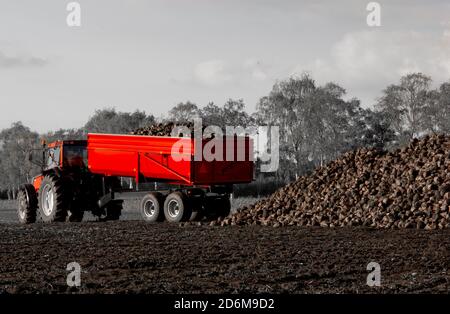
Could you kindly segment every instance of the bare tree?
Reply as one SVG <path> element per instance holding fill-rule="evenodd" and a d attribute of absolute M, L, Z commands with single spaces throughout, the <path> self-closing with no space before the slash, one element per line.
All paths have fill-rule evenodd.
<path fill-rule="evenodd" d="M 30 151 L 39 147 L 39 137 L 37 133 L 33 132 L 28 128 L 24 126 L 21 122 L 15 122 L 10 128 L 2 130 L 0 133 L 0 141 L 1 145 L 0 150 L 0 172 L 3 174 L 0 177 L 0 188 L 9 190 L 9 197 L 14 199 L 20 185 L 27 182 L 31 182 L 32 177 L 39 171 L 38 167 L 31 162 L 28 158 Z"/>
<path fill-rule="evenodd" d="M 438 128 L 440 132 L 444 132 L 448 134 L 450 133 L 450 82 L 446 82 L 441 85 L 439 89 L 438 100 L 437 99 L 438 109 L 434 111 L 436 111 Z"/>
<path fill-rule="evenodd" d="M 401 78 L 399 85 L 390 85 L 385 89 L 376 106 L 378 110 L 388 117 L 392 126 L 396 131 L 402 141 L 408 141 L 414 137 L 419 136 L 423 131 L 423 124 L 427 117 L 426 111 L 427 101 L 431 95 L 429 89 L 431 82 L 431 78 L 421 73 L 411 73 Z"/>
<path fill-rule="evenodd" d="M 42 138 L 46 140 L 48 143 L 59 140 L 81 140 L 86 138 L 86 132 L 82 129 L 60 129 L 56 131 L 51 131 L 47 133 L 42 135 Z"/>
<path fill-rule="evenodd" d="M 289 172 L 295 178 L 316 167 L 336 158 L 345 151 L 361 146 L 375 146 L 388 139 L 382 134 L 381 121 L 374 121 L 374 117 L 368 118 L 373 111 L 361 109 L 359 100 L 353 99 L 346 101 L 344 97 L 346 93 L 345 89 L 334 83 L 328 83 L 323 86 L 316 86 L 315 82 L 306 74 L 298 78 L 291 78 L 275 85 L 269 95 L 260 99 L 255 116 L 256 122 L 278 125 L 280 129 L 280 153 L 283 157 L 280 169 L 281 177 L 287 177 L 284 172 Z M 285 166 L 290 168 L 281 169 Z"/>
<path fill-rule="evenodd" d="M 204 124 L 207 125 L 214 125 L 219 126 L 223 128 L 226 124 L 226 118 L 224 114 L 223 108 L 218 106 L 212 102 L 211 102 L 201 109 L 200 114 Z"/>
<path fill-rule="evenodd" d="M 140 127 L 154 123 L 156 122 L 152 115 L 148 115 L 144 112 L 140 111 L 136 111 L 132 113 L 124 112 L 118 112 L 113 108 L 106 108 L 108 109 L 97 110 L 93 116 L 89 120 L 84 127 L 84 132 L 100 133 L 123 134 L 129 133 L 134 130 Z"/>
<path fill-rule="evenodd" d="M 192 122 L 194 118 L 199 117 L 200 115 L 200 111 L 197 105 L 189 101 L 186 101 L 188 102 L 178 104 L 169 111 L 169 119 L 175 122 L 180 122 L 178 123 L 187 122 Z"/>

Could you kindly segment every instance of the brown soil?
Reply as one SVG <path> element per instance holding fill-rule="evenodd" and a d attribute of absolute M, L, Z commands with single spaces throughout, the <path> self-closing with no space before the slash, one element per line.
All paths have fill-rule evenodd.
<path fill-rule="evenodd" d="M 291 227 L 277 228 L 257 226 L 233 227 L 188 226 L 161 224 L 155 225 L 134 221 L 120 221 L 104 223 L 89 222 L 68 224 L 35 225 L 0 224 L 0 293 L 65 293 L 69 292 L 96 293 L 262 293 L 372 293 L 376 292 L 389 293 L 450 293 L 450 230 L 376 230 L 365 228 L 321 228 Z M 68 288 L 66 284 L 66 264 L 76 261 L 82 266 L 82 287 L 78 289 Z M 381 264 L 382 287 L 372 288 L 366 285 L 367 265 L 371 260 Z"/>

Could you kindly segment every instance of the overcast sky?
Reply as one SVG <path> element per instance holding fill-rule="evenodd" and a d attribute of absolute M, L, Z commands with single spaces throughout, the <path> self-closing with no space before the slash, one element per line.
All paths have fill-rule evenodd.
<path fill-rule="evenodd" d="M 120 111 L 144 110 L 159 117 L 178 102 L 189 100 L 202 106 L 211 100 L 221 105 L 229 98 L 243 98 L 249 111 L 253 110 L 259 98 L 268 94 L 275 82 L 305 71 L 310 72 L 319 84 L 333 80 L 346 89 L 349 97 L 360 98 L 364 106 L 371 106 L 386 85 L 398 81 L 401 75 L 411 71 L 420 71 L 432 76 L 436 85 L 450 79 L 450 1 L 378 1 L 381 6 L 381 27 L 369 27 L 366 22 L 368 1 L 357 1 L 209 0 L 119 1 L 81 0 L 81 28 L 69 28 L 66 23 L 66 5 L 71 1 L 53 0 L 0 0 L 0 128 L 4 128 L 19 120 L 33 129 L 41 132 L 61 128 L 81 127 L 97 108 L 114 107 Z"/>

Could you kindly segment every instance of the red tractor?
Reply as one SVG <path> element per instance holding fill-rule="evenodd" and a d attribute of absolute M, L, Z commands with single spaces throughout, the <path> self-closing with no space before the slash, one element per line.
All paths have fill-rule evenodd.
<path fill-rule="evenodd" d="M 21 187 L 18 196 L 19 201 L 18 214 L 20 223 L 81 221 L 85 211 L 89 211 L 100 220 L 119 220 L 123 206 L 123 200 L 115 198 L 117 194 L 134 193 L 141 197 L 140 210 L 143 219 L 149 222 L 164 221 L 174 222 L 198 220 L 203 217 L 214 218 L 230 214 L 230 196 L 233 184 L 253 181 L 252 141 L 247 137 L 230 137 L 203 139 L 198 142 L 192 138 L 97 134 L 89 134 L 86 141 L 58 141 L 44 147 L 42 173 L 33 179 L 33 184 L 26 184 Z M 123 177 L 134 178 L 138 188 L 140 182 L 152 182 L 165 183 L 166 190 L 141 191 L 137 188 L 133 191 L 122 188 L 121 181 Z M 216 160 L 196 159 L 196 151 L 212 145 L 210 141 L 215 141 L 224 148 Z M 173 146 L 182 144 L 183 150 L 174 151 Z"/>

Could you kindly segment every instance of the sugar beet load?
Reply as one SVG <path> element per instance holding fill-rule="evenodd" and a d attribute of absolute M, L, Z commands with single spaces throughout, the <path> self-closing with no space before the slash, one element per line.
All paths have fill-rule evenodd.
<path fill-rule="evenodd" d="M 168 137 L 124 135 L 89 134 L 87 141 L 59 141 L 44 147 L 42 173 L 33 180 L 33 184 L 26 184 L 20 188 L 18 215 L 21 223 L 65 221 L 81 221 L 86 210 L 103 220 L 116 220 L 120 217 L 123 201 L 115 197 L 117 192 L 132 192 L 123 190 L 120 181 L 121 176 L 133 178 L 138 182 L 163 182 L 167 189 L 148 192 L 131 191 L 142 195 L 140 210 L 144 220 L 151 222 L 166 220 L 173 222 L 196 220 L 206 215 L 212 219 L 228 216 L 230 211 L 230 196 L 233 184 L 250 182 L 253 178 L 253 164 L 251 154 L 252 141 L 248 138 L 229 137 L 197 140 L 191 137 Z M 194 159 L 199 149 L 203 151 L 214 141 L 220 141 L 224 147 L 222 160 Z M 245 161 L 233 160 L 224 158 L 231 149 L 236 153 L 242 148 L 238 143 L 245 143 Z M 174 144 L 184 149 L 173 151 Z"/>

